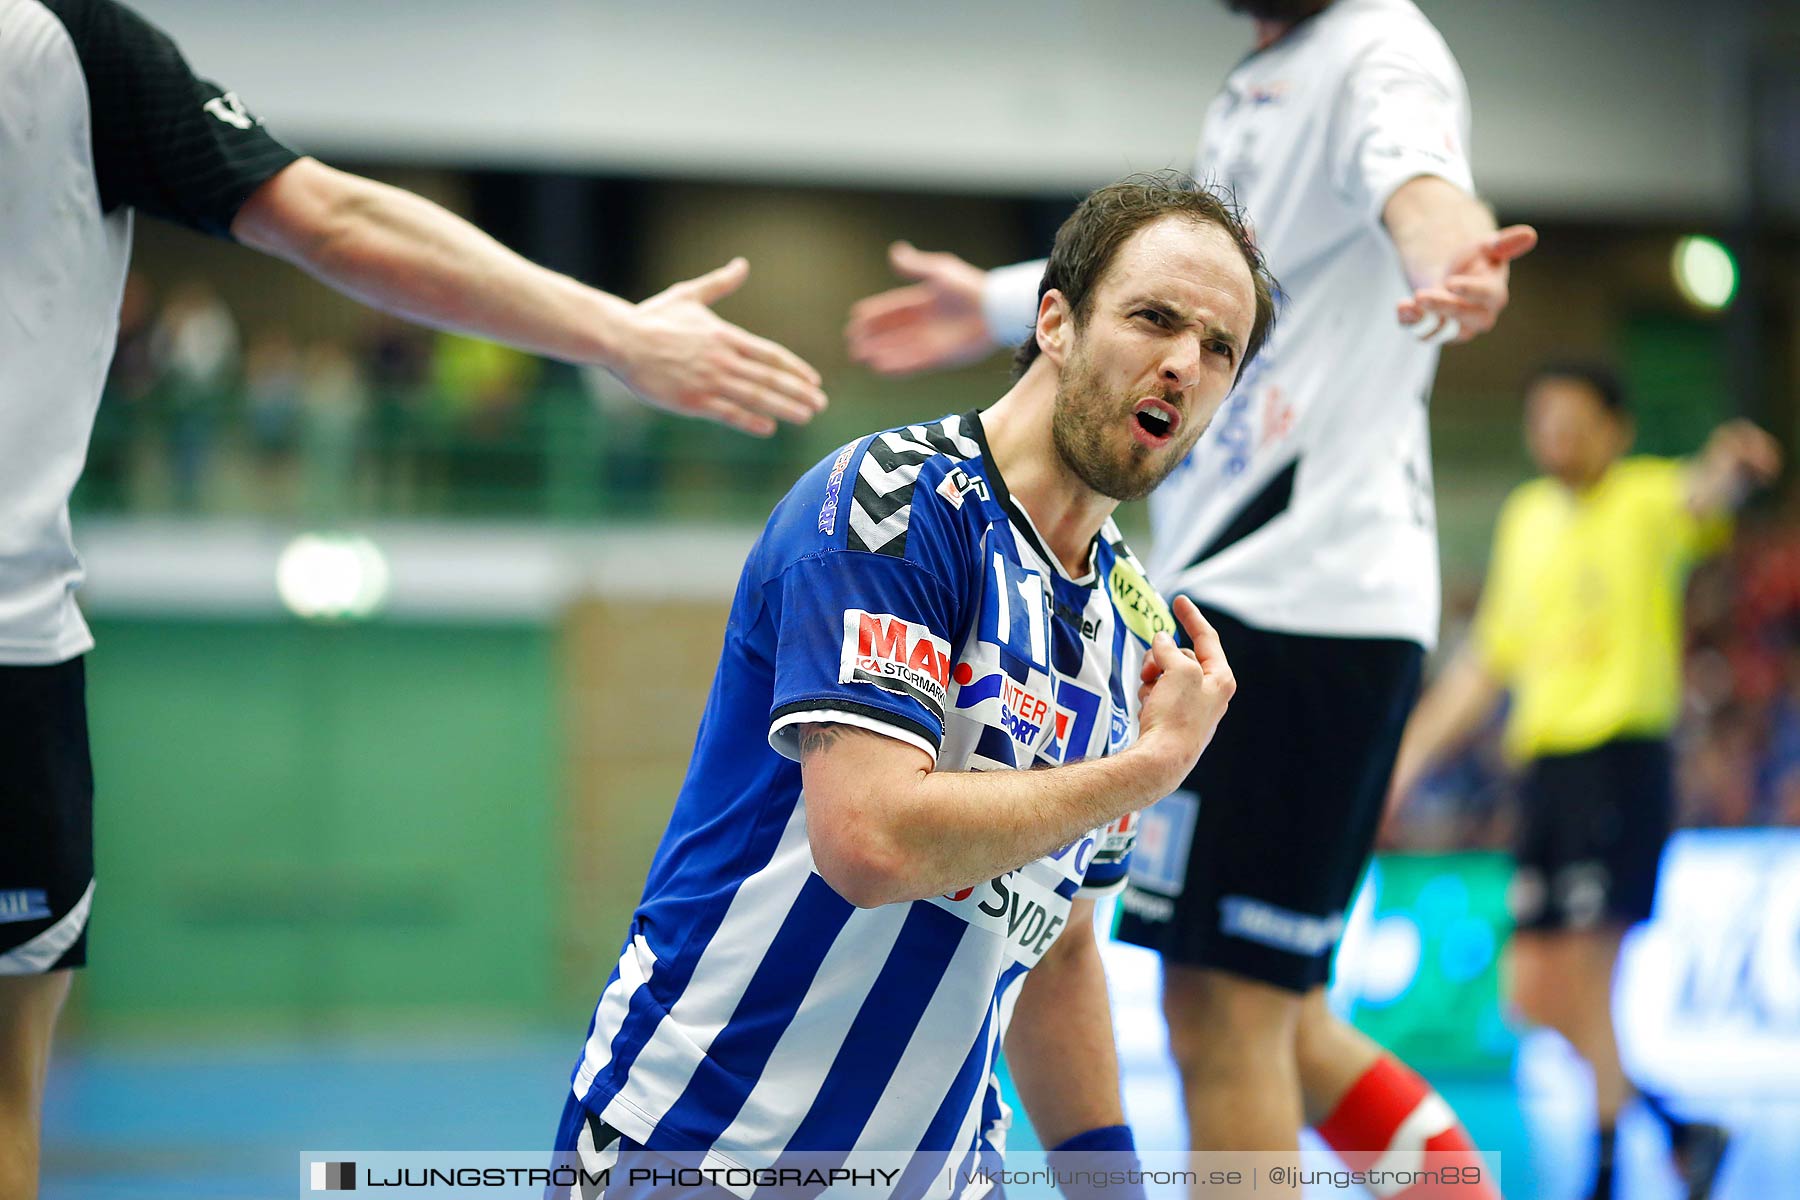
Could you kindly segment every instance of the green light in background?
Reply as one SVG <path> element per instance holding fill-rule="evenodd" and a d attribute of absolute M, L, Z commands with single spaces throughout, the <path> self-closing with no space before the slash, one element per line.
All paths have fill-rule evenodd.
<path fill-rule="evenodd" d="M 1679 291 L 1692 305 L 1710 311 L 1720 311 L 1729 306 L 1736 292 L 1738 281 L 1738 268 L 1730 252 L 1718 241 L 1710 237 L 1695 235 L 1681 238 L 1676 244 L 1671 262 L 1674 279 Z"/>

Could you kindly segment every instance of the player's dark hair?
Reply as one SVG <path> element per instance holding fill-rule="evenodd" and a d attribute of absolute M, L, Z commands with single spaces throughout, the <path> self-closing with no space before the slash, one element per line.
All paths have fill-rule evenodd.
<path fill-rule="evenodd" d="M 1616 417 L 1630 417 L 1631 407 L 1617 373 L 1609 367 L 1596 362 L 1570 359 L 1547 361 L 1534 368 L 1526 378 L 1521 394 L 1527 393 L 1539 383 L 1547 379 L 1571 380 L 1587 387 L 1610 414 Z"/>
<path fill-rule="evenodd" d="M 1240 374 L 1255 359 L 1274 323 L 1276 285 L 1238 207 L 1229 194 L 1200 183 L 1179 172 L 1167 171 L 1134 176 L 1090 193 L 1059 229 L 1038 292 L 1039 304 L 1050 289 L 1058 290 L 1068 302 L 1077 326 L 1090 314 L 1094 296 L 1120 246 L 1137 230 L 1167 216 L 1179 216 L 1223 229 L 1237 246 L 1251 274 L 1255 296 L 1255 319 L 1238 368 Z M 1040 353 L 1034 328 L 1014 353 L 1014 379 L 1020 377 Z"/>

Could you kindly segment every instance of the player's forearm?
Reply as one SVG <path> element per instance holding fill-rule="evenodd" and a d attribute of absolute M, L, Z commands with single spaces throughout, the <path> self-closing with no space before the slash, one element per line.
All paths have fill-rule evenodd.
<path fill-rule="evenodd" d="M 973 772 L 933 772 L 920 781 L 910 797 L 897 808 L 892 836 L 904 867 L 899 874 L 908 900 L 943 894 L 986 881 L 1059 850 L 1094 829 L 1153 804 L 1173 786 L 1153 782 L 1154 775 L 1129 753 L 1065 766 L 1021 771 Z"/>
<path fill-rule="evenodd" d="M 423 324 L 495 340 L 532 352 L 575 363 L 613 365 L 632 318 L 633 305 L 527 261 L 463 219 L 411 192 L 333 170 L 318 179 L 322 197 L 307 236 L 291 236 L 271 249 L 334 288 L 370 305 Z"/>
<path fill-rule="evenodd" d="M 1396 763 L 1393 790 L 1402 796 L 1410 792 L 1422 778 L 1454 752 L 1463 746 L 1490 717 L 1500 701 L 1503 689 L 1467 647 L 1454 658 L 1437 681 L 1421 699 L 1407 725 Z"/>
<path fill-rule="evenodd" d="M 922 768 L 907 776 L 837 766 L 833 778 L 810 771 L 806 777 L 809 834 L 819 872 L 841 894 L 861 907 L 923 899 L 983 883 L 1063 848 L 1090 831 L 1149 805 L 1174 787 L 1142 744 L 1120 755 L 1047 769 L 985 772 L 937 772 Z M 812 754 L 828 738 L 882 737 L 836 725 L 819 725 L 802 734 L 803 754 Z"/>
<path fill-rule="evenodd" d="M 1094 935 L 1091 902 L 1082 902 L 1049 953 L 1025 978 L 1005 1039 L 1008 1068 L 1042 1144 L 1052 1147 L 1087 1131 L 1124 1124 L 1112 1023 L 1103 967 Z"/>
<path fill-rule="evenodd" d="M 1442 282 L 1455 264 L 1465 258 L 1479 241 L 1496 231 L 1496 222 L 1486 206 L 1456 185 L 1435 176 L 1419 176 L 1402 185 L 1392 194 L 1383 210 L 1383 222 L 1398 251 L 1409 283 L 1415 288 L 1432 286 Z"/>
<path fill-rule="evenodd" d="M 1690 467 L 1687 485 L 1687 507 L 1694 516 L 1705 519 L 1736 511 L 1749 491 L 1734 463 L 1703 457 Z"/>

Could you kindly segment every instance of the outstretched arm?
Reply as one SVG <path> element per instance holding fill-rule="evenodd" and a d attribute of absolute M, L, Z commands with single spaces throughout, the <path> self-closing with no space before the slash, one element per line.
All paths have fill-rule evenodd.
<path fill-rule="evenodd" d="M 464 220 L 417 195 L 302 158 L 280 171 L 252 193 L 232 221 L 231 234 L 245 244 L 296 264 L 330 286 L 371 306 L 435 327 L 472 334 L 573 363 L 608 367 L 646 402 L 673 412 L 709 418 L 753 434 L 770 435 L 779 421 L 805 422 L 825 404 L 818 373 L 791 352 L 720 319 L 708 307 L 741 286 L 749 270 L 742 258 L 636 305 L 531 263 Z"/>
<path fill-rule="evenodd" d="M 1418 703 L 1404 731 L 1389 791 L 1388 818 L 1426 775 L 1469 740 L 1493 714 L 1503 694 L 1503 687 L 1483 665 L 1471 646 L 1462 648 Z"/>
<path fill-rule="evenodd" d="M 1492 329 L 1508 302 L 1509 263 L 1534 248 L 1538 234 L 1528 225 L 1514 225 L 1498 231 L 1487 207 L 1454 183 L 1435 176 L 1423 174 L 1397 188 L 1383 209 L 1383 221 L 1399 252 L 1413 295 L 1400 302 L 1396 312 L 1402 324 L 1416 328 L 1422 340 L 1461 343 Z"/>
<path fill-rule="evenodd" d="M 1751 487 L 1769 484 L 1779 474 L 1782 463 L 1781 447 L 1772 436 L 1748 420 L 1727 421 L 1715 429 L 1689 469 L 1687 503 L 1694 516 L 1703 518 L 1730 512 L 1742 503 Z"/>

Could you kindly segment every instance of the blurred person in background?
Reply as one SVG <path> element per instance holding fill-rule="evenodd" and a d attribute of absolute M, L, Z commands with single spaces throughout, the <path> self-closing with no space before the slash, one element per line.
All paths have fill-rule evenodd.
<path fill-rule="evenodd" d="M 1510 691 L 1506 748 L 1524 772 L 1510 908 L 1517 928 L 1510 947 L 1511 999 L 1524 1018 L 1560 1032 L 1594 1071 L 1597 1120 L 1596 1200 L 1627 1194 L 1614 1188 L 1615 1121 L 1635 1090 L 1621 1067 L 1612 1017 L 1612 981 L 1623 933 L 1651 914 L 1660 854 L 1672 828 L 1674 802 L 1668 738 L 1680 708 L 1684 584 L 1690 566 L 1728 540 L 1730 515 L 1753 485 L 1771 481 L 1780 469 L 1780 449 L 1769 435 L 1744 420 L 1722 424 L 1691 461 L 1626 455 L 1636 431 L 1623 393 L 1611 372 L 1574 362 L 1541 368 L 1525 389 L 1527 449 L 1546 475 L 1516 487 L 1501 510 L 1484 592 L 1471 637 L 1427 692 L 1407 726 L 1393 781 L 1396 801 L 1489 718 Z M 1724 1155 L 1723 1130 L 1679 1121 L 1659 1097 L 1640 1092 L 1647 1108 L 1664 1125 L 1691 1198 L 1707 1196 Z M 1740 770 L 1748 786 L 1753 760 L 1744 755 Z"/>
<path fill-rule="evenodd" d="M 156 356 L 162 371 L 159 392 L 167 423 L 164 433 L 174 505 L 181 511 L 200 509 L 202 482 L 218 431 L 221 416 L 239 382 L 241 341 L 236 319 L 215 290 L 202 280 L 187 280 L 172 291 L 159 316 L 155 332 Z"/>
<path fill-rule="evenodd" d="M 1195 598 L 1250 687 L 1185 786 L 1143 818 L 1172 855 L 1138 859 L 1122 903 L 1121 937 L 1160 952 L 1172 1051 L 1182 1076 L 1193 1149 L 1294 1150 L 1304 1120 L 1353 1165 L 1369 1165 L 1390 1151 L 1469 1149 L 1468 1135 L 1426 1081 L 1328 1010 L 1324 987 L 1349 900 L 1372 850 L 1395 750 L 1418 688 L 1422 658 L 1438 634 L 1439 583 L 1427 407 L 1440 346 L 1490 330 L 1508 301 L 1508 264 L 1536 244 L 1529 227 L 1501 229 L 1475 194 L 1467 153 L 1470 117 L 1462 73 L 1438 33 L 1409 0 L 1229 0 L 1228 6 L 1255 19 L 1256 50 L 1232 72 L 1207 114 L 1195 174 L 1227 183 L 1241 202 L 1283 293 L 1281 328 L 1190 457 L 1151 498 L 1153 577 L 1160 587 Z M 864 300 L 853 308 L 847 334 L 852 356 L 881 372 L 904 373 L 973 360 L 1028 328 L 1036 263 L 986 273 L 949 254 L 924 254 L 900 242 L 891 262 L 917 284 Z"/>
<path fill-rule="evenodd" d="M 303 377 L 300 351 L 287 331 L 277 328 L 264 330 L 251 340 L 245 359 L 244 399 L 247 430 L 258 507 L 265 512 L 286 512 L 295 510 L 297 455 L 302 427 Z"/>
<path fill-rule="evenodd" d="M 299 391 L 304 511 L 315 520 L 334 520 L 349 510 L 358 479 L 358 465 L 363 447 L 369 407 L 369 392 L 361 367 L 344 344 L 324 338 L 306 348 Z"/>
<path fill-rule="evenodd" d="M 442 483 L 443 474 L 435 446 L 442 438 L 442 414 L 438 412 L 430 377 L 435 335 L 372 309 L 359 342 L 359 357 L 365 365 L 371 392 L 371 433 L 378 505 L 392 512 L 411 513 L 428 506 L 422 498 Z M 602 368 L 584 368 L 608 375 Z"/>
<path fill-rule="evenodd" d="M 1793 617 L 1783 623 L 1779 659 L 1781 666 L 1780 689 L 1771 706 L 1767 752 L 1759 773 L 1762 790 L 1766 796 L 1770 823 L 1784 825 L 1800 825 L 1800 617 Z"/>
<path fill-rule="evenodd" d="M 345 294 L 413 320 L 612 370 L 649 404 L 768 435 L 779 420 L 806 421 L 825 404 L 816 372 L 785 349 L 722 321 L 707 307 L 742 285 L 748 269 L 742 259 L 635 305 L 529 263 L 459 218 L 415 195 L 332 169 L 285 146 L 268 133 L 234 93 L 194 76 L 169 37 L 114 0 L 0 0 L 0 264 L 0 561 L 0 906 L 0 1199 L 18 1200 L 36 1195 L 38 1131 L 51 1034 L 74 968 L 83 965 L 93 888 L 92 795 L 82 658 L 93 643 L 73 597 L 82 573 L 71 539 L 67 501 L 81 471 L 118 326 L 136 209 L 287 259 Z"/>

